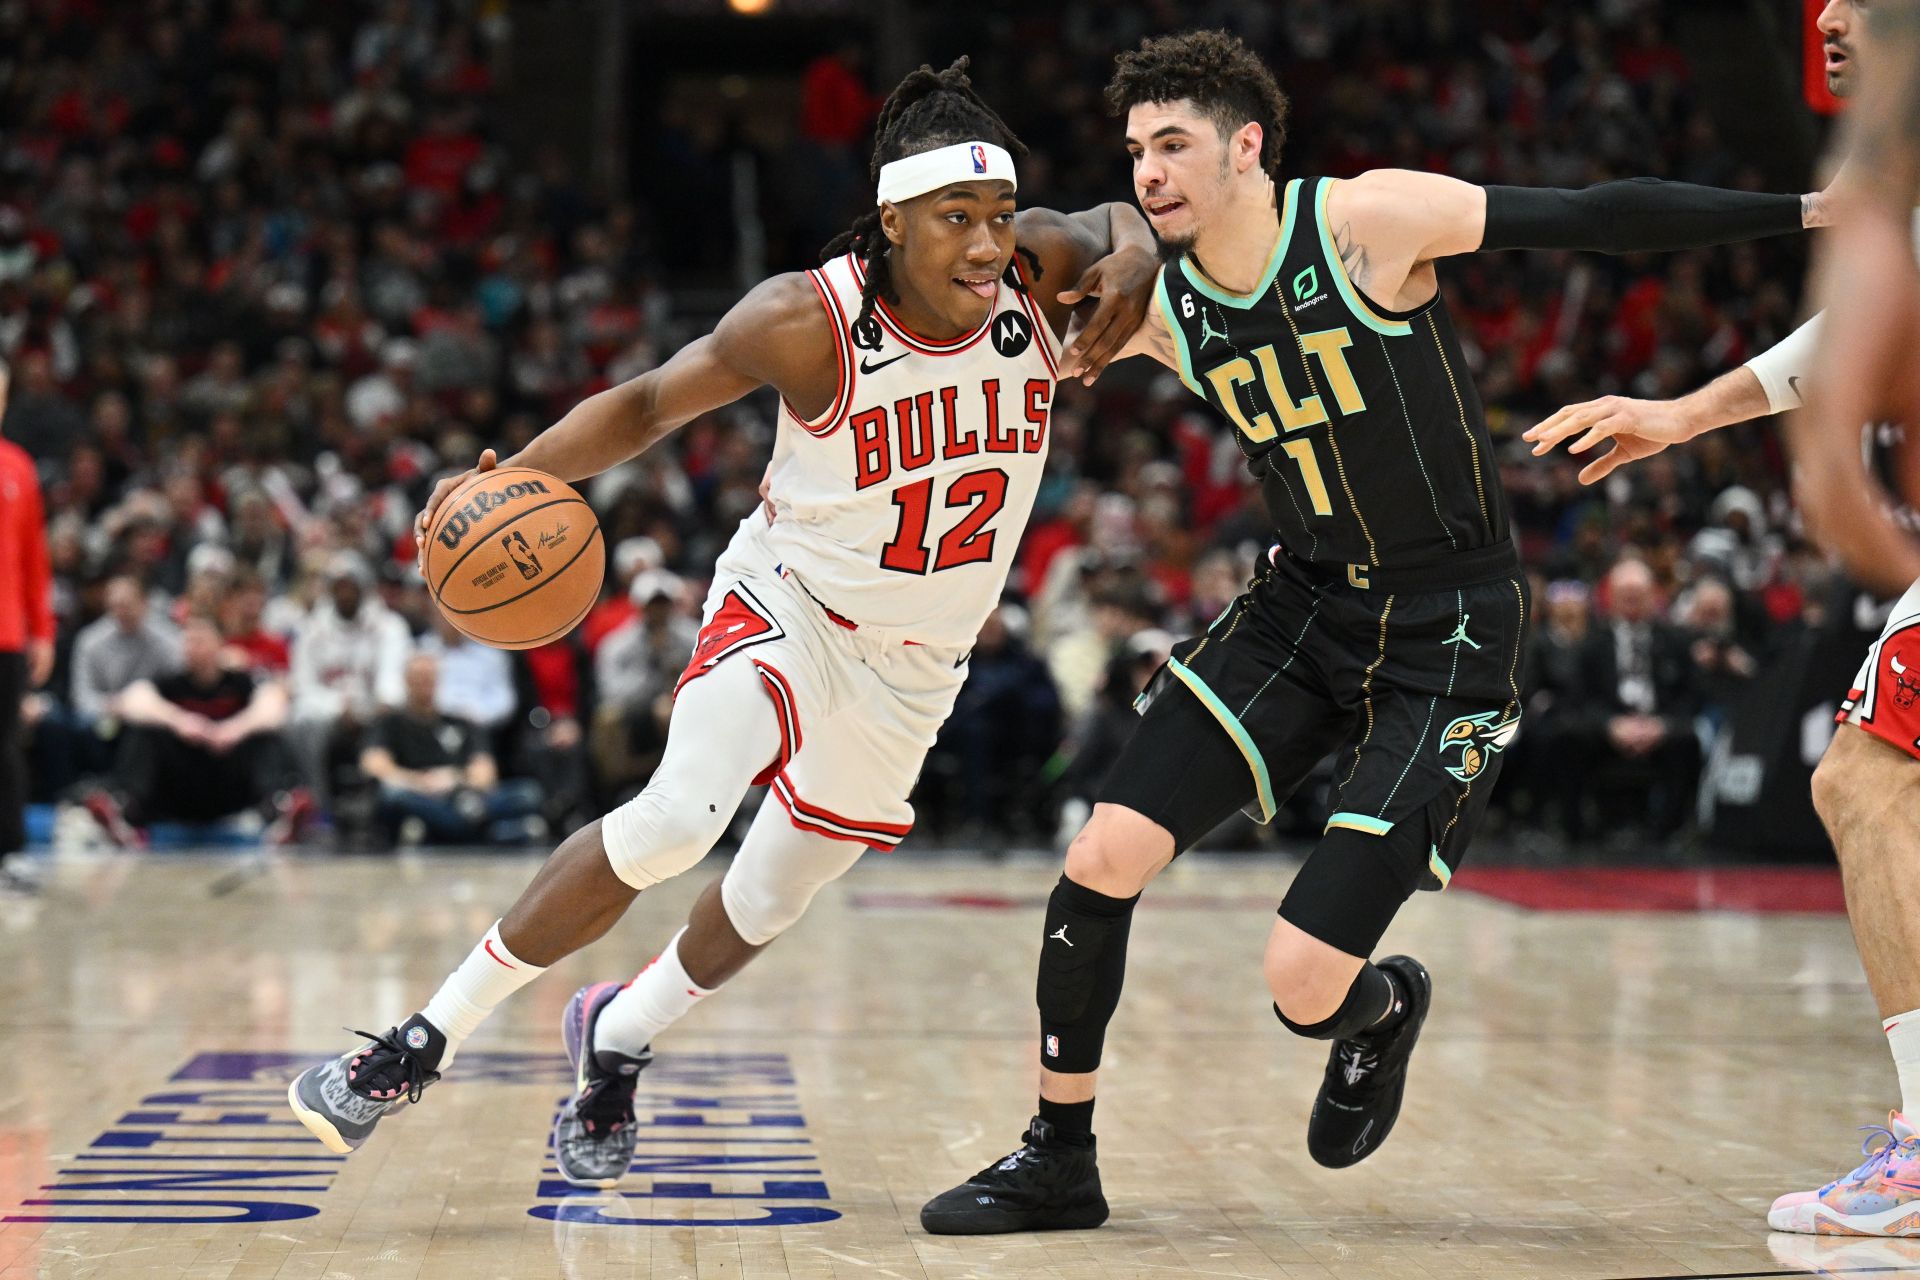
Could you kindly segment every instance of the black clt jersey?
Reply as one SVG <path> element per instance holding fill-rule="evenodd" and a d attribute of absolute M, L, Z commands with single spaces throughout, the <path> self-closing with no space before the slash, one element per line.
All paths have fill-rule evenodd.
<path fill-rule="evenodd" d="M 1162 269 L 1158 304 L 1175 337 L 1184 382 L 1233 421 L 1240 446 L 1250 459 L 1281 542 L 1297 558 L 1322 564 L 1396 568 L 1430 563 L 1508 539 L 1508 517 L 1480 399 L 1466 372 L 1452 321 L 1439 297 L 1410 313 L 1391 313 L 1375 307 L 1349 282 L 1325 217 L 1332 178 L 1288 181 L 1280 200 L 1280 235 L 1260 285 L 1251 295 L 1238 296 L 1216 286 L 1188 256 Z"/>

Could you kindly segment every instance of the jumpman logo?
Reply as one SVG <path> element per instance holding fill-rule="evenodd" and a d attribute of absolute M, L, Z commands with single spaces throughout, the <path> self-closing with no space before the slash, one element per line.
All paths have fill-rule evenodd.
<path fill-rule="evenodd" d="M 1071 948 L 1075 945 L 1066 936 L 1068 926 L 1063 924 L 1056 933 L 1049 935 L 1049 939 L 1056 939 L 1061 941 Z"/>
<path fill-rule="evenodd" d="M 1203 306 L 1201 310 L 1202 328 L 1202 348 L 1216 338 L 1223 341 L 1229 341 L 1228 335 L 1224 329 L 1216 330 L 1212 327 L 1210 311 Z"/>
<path fill-rule="evenodd" d="M 1483 647 L 1467 635 L 1467 624 L 1470 620 L 1470 614 L 1463 614 L 1459 623 L 1454 633 L 1441 642 L 1445 645 L 1465 643 L 1477 651 Z"/>

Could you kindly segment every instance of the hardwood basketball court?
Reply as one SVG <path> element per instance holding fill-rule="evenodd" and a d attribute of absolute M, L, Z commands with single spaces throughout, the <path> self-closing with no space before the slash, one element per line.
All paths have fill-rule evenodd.
<path fill-rule="evenodd" d="M 301 1066 L 351 1044 L 341 1024 L 381 1031 L 419 1005 L 532 874 L 534 859 L 266 860 L 156 856 L 59 863 L 39 899 L 0 899 L 7 1085 L 0 1089 L 0 1276 L 287 1280 L 525 1277 L 1582 1277 L 1920 1274 L 1920 1242 L 1769 1237 L 1763 1214 L 1772 1196 L 1842 1173 L 1858 1136 L 1897 1096 L 1892 1072 L 1829 874 L 1615 877 L 1605 913 L 1553 910 L 1562 873 L 1484 873 L 1410 905 L 1385 942 L 1428 963 L 1437 989 L 1398 1131 L 1380 1153 L 1354 1169 L 1329 1173 L 1306 1158 L 1303 1131 L 1324 1055 L 1276 1026 L 1259 971 L 1262 942 L 1292 867 L 1274 858 L 1183 861 L 1147 893 L 1133 935 L 1127 993 L 1111 1033 L 1097 1125 L 1112 1221 L 1100 1231 L 968 1239 L 927 1237 L 916 1223 L 921 1202 L 1013 1148 L 1033 1102 L 1033 956 L 1054 864 L 922 860 L 869 857 L 737 983 L 664 1038 L 640 1094 L 642 1137 L 634 1170 L 618 1193 L 571 1193 L 546 1157 L 548 1123 L 569 1087 L 556 1019 L 576 985 L 634 970 L 668 937 L 716 865 L 646 894 L 613 935 L 517 995 L 463 1051 L 450 1076 L 348 1160 L 332 1157 L 287 1114 L 284 1085 Z"/>

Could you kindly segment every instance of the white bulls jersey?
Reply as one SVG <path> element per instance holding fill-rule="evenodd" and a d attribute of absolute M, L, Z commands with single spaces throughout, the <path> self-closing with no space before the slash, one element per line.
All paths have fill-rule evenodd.
<path fill-rule="evenodd" d="M 839 371 L 835 400 L 811 422 L 784 403 L 771 467 L 770 494 L 777 514 L 765 540 L 783 569 L 824 605 L 854 623 L 934 646 L 968 647 L 1000 598 L 1043 475 L 1059 351 L 1018 258 L 1000 284 L 992 311 L 978 330 L 955 339 L 933 343 L 909 332 L 879 300 L 867 322 L 855 327 L 864 276 L 852 254 L 808 272 L 834 328 Z"/>

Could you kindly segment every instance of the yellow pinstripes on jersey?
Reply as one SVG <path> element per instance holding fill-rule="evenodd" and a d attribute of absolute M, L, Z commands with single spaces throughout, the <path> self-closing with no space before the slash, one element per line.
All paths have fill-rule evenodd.
<path fill-rule="evenodd" d="M 1468 422 L 1456 377 L 1446 354 L 1433 314 L 1430 310 L 1425 317 L 1455 399 L 1461 428 L 1468 440 L 1480 510 L 1485 524 L 1491 532 L 1492 523 L 1487 506 L 1484 476 L 1478 443 Z"/>

